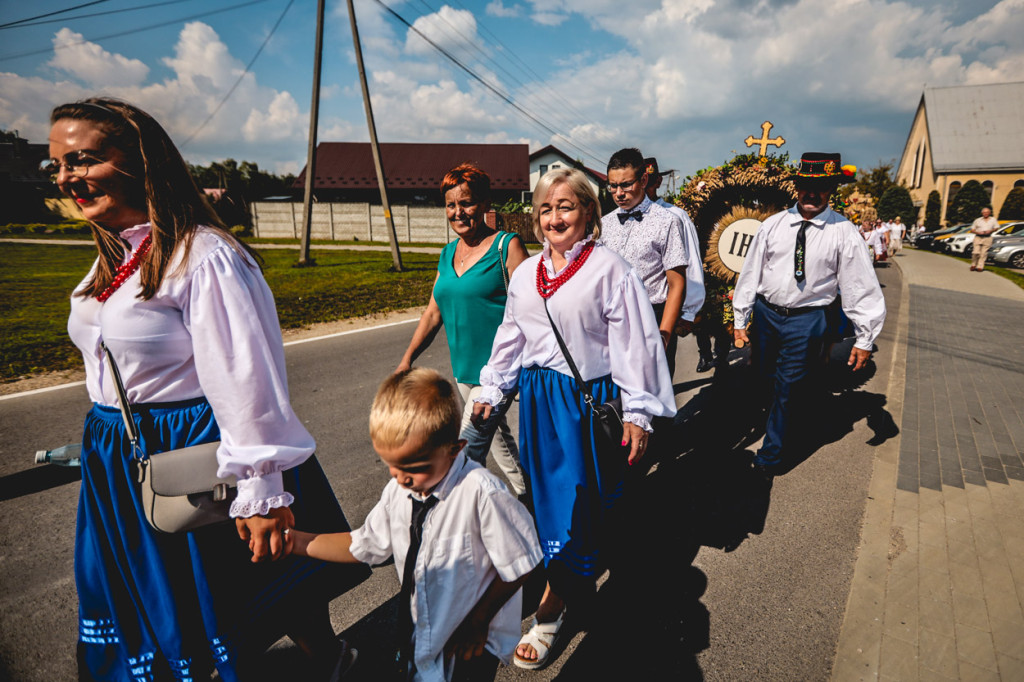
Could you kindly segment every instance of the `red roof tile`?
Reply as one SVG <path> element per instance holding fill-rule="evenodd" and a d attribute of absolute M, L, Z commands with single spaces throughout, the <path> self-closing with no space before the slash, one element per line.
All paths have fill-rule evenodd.
<path fill-rule="evenodd" d="M 524 144 L 481 144 L 381 143 L 381 159 L 389 188 L 401 188 L 438 190 L 443 176 L 452 168 L 464 162 L 472 162 L 490 175 L 492 190 L 529 190 L 529 159 L 528 146 Z M 323 142 L 318 145 L 315 189 L 353 188 L 357 189 L 378 188 L 370 143 L 336 142 Z M 295 188 L 305 186 L 305 167 L 294 183 Z"/>

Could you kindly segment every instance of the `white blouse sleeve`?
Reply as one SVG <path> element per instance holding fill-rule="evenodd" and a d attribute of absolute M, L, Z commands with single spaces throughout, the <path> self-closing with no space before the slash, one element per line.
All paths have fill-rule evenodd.
<path fill-rule="evenodd" d="M 855 347 L 870 351 L 883 326 L 886 315 L 886 307 L 883 294 L 872 264 L 870 255 L 865 244 L 859 237 L 854 227 L 850 225 L 841 236 L 841 242 L 837 278 L 843 309 L 853 325 L 856 333 Z"/>
<path fill-rule="evenodd" d="M 221 431 L 221 443 L 218 453 L 218 476 L 238 476 L 238 495 L 231 507 L 231 516 L 244 517 L 266 513 L 272 508 L 290 505 L 295 500 L 283 489 L 282 471 L 299 465 L 313 453 L 316 443 L 293 411 L 289 399 L 282 338 L 273 297 L 259 269 L 228 246 L 214 250 L 195 268 L 182 312 L 184 321 L 192 336 L 195 368 L 203 392 L 211 405 Z"/>
<path fill-rule="evenodd" d="M 525 337 L 514 316 L 514 291 L 510 288 L 502 322 L 496 332 L 490 357 L 487 364 L 481 369 L 480 378 L 482 391 L 474 401 L 497 406 L 504 394 L 517 385 L 525 346 Z"/>
<path fill-rule="evenodd" d="M 657 321 L 643 284 L 631 269 L 614 290 L 606 310 L 612 381 L 621 388 L 624 419 L 651 432 L 650 417 L 673 417 L 676 412 L 672 381 L 668 369 Z"/>

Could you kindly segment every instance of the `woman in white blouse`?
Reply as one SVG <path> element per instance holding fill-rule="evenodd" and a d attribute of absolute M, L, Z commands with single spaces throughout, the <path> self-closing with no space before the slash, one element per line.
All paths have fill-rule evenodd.
<path fill-rule="evenodd" d="M 620 495 L 627 468 L 645 453 L 652 417 L 675 415 L 675 404 L 659 329 L 643 285 L 626 261 L 599 242 L 600 214 L 596 196 L 582 171 L 558 168 L 543 175 L 534 192 L 533 215 L 535 232 L 544 245 L 542 253 L 526 260 L 512 275 L 503 322 L 497 331 L 490 359 L 481 372 L 482 392 L 474 409 L 476 418 L 486 418 L 502 396 L 517 384 L 520 392 L 520 457 L 531 483 L 538 531 L 544 553 L 548 583 L 531 627 L 516 649 L 515 664 L 530 669 L 543 666 L 559 629 L 566 602 L 586 597 L 601 570 L 602 516 Z M 590 412 L 557 342 L 545 309 L 545 303 L 580 372 L 598 403 L 621 396 L 628 456 L 599 458 L 594 451 Z"/>
<path fill-rule="evenodd" d="M 83 437 L 82 482 L 77 522 L 75 572 L 79 601 L 79 659 L 83 678 L 109 680 L 200 677 L 216 669 L 224 681 L 243 679 L 256 654 L 287 631 L 327 672 L 348 655 L 331 628 L 326 603 L 366 576 L 315 561 L 281 559 L 282 529 L 300 523 L 347 531 L 347 522 L 313 454 L 315 444 L 289 403 L 282 340 L 272 296 L 252 252 L 227 231 L 197 189 L 180 154 L 159 124 L 141 110 L 118 100 L 95 98 L 56 107 L 51 115 L 49 167 L 59 188 L 75 201 L 91 224 L 99 258 L 72 296 L 69 333 L 84 355 L 88 392 L 94 404 L 86 418 Z M 236 521 L 182 534 L 160 534 L 147 525 L 135 484 L 135 469 L 111 378 L 102 360 L 101 342 L 105 342 L 116 360 L 141 432 L 143 452 L 150 454 L 219 439 L 219 474 L 238 476 L 238 495 L 230 510 Z"/>

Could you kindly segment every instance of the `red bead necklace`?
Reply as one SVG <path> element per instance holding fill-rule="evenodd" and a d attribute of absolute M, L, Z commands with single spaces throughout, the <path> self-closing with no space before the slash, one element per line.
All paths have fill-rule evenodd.
<path fill-rule="evenodd" d="M 593 250 L 594 242 L 590 240 L 581 250 L 578 256 L 556 277 L 552 279 L 548 277 L 547 270 L 544 264 L 544 259 L 542 255 L 537 268 L 536 280 L 538 292 L 542 298 L 549 298 L 582 267 Z"/>
<path fill-rule="evenodd" d="M 151 235 L 147 235 L 127 262 L 118 267 L 114 278 L 110 285 L 102 292 L 95 297 L 100 303 L 104 302 L 118 289 L 137 271 L 141 264 L 141 260 L 148 252 L 152 244 Z"/>

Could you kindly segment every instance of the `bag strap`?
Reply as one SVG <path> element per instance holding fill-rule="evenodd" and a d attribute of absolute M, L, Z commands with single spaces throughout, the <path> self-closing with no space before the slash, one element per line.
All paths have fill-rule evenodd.
<path fill-rule="evenodd" d="M 548 308 L 548 301 L 545 297 L 544 302 L 545 311 L 547 315 L 556 339 L 563 355 L 579 386 L 585 401 L 592 410 L 594 409 L 595 401 L 588 387 L 587 383 L 583 380 L 575 363 L 568 349 L 557 328 Z M 542 262 L 538 267 L 544 267 Z"/>
<path fill-rule="evenodd" d="M 101 339 L 100 345 L 106 357 L 110 371 L 122 416 L 131 443 L 133 455 L 138 459 L 142 459 L 138 445 L 140 437 L 139 429 L 132 416 L 130 403 L 116 363 L 110 350 Z"/>
<path fill-rule="evenodd" d="M 499 237 L 498 246 L 499 264 L 501 271 L 506 292 L 507 294 L 509 283 L 509 276 L 507 271 L 503 249 L 506 240 L 511 234 L 503 231 Z"/>

